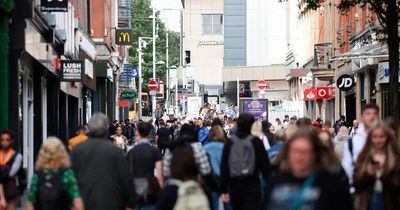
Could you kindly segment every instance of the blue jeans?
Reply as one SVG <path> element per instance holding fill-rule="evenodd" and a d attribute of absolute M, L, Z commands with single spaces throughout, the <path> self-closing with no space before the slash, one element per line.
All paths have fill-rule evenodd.
<path fill-rule="evenodd" d="M 384 198 L 383 193 L 373 193 L 371 196 L 369 204 L 369 210 L 384 210 Z"/>
<path fill-rule="evenodd" d="M 212 210 L 220 210 L 220 196 L 222 195 L 217 192 L 212 192 L 211 195 L 211 199 L 212 201 L 210 205 L 211 209 Z M 232 210 L 232 207 L 230 202 L 228 203 L 223 203 L 224 209 L 225 210 Z"/>
<path fill-rule="evenodd" d="M 137 204 L 135 208 L 135 210 L 155 210 L 155 206 L 154 205 L 142 204 Z"/>

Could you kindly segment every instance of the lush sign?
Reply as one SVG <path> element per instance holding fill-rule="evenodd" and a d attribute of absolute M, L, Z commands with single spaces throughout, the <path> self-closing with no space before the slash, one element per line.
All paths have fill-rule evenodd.
<path fill-rule="evenodd" d="M 61 60 L 60 77 L 61 81 L 74 82 L 81 82 L 83 78 L 84 74 L 84 62 L 81 60 Z"/>

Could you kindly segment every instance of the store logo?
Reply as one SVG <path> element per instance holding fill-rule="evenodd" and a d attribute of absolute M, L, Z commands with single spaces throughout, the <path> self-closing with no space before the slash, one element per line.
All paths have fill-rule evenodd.
<path fill-rule="evenodd" d="M 41 7 L 40 7 L 42 12 L 68 12 L 68 0 L 41 0 Z"/>
<path fill-rule="evenodd" d="M 132 45 L 133 43 L 133 38 L 132 29 L 117 29 L 116 32 L 116 41 L 115 41 L 117 45 Z"/>
<path fill-rule="evenodd" d="M 352 89 L 355 84 L 354 78 L 352 76 L 345 74 L 339 77 L 336 82 L 338 88 L 343 91 L 348 91 Z"/>
<path fill-rule="evenodd" d="M 330 98 L 329 91 L 329 87 L 318 87 L 316 88 L 317 92 L 317 99 L 328 99 Z"/>
<path fill-rule="evenodd" d="M 60 79 L 61 81 L 70 82 L 82 82 L 84 75 L 84 62 L 81 60 L 61 60 Z"/>
<path fill-rule="evenodd" d="M 308 88 L 304 90 L 304 100 L 307 101 L 312 101 L 317 99 L 317 90 L 313 88 Z"/>

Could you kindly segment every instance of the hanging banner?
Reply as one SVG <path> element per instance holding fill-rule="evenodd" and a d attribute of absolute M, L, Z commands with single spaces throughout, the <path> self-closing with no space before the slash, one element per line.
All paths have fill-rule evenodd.
<path fill-rule="evenodd" d="M 82 82 L 84 75 L 85 71 L 84 70 L 84 62 L 81 60 L 61 60 L 60 76 L 60 80 L 66 82 Z"/>
<path fill-rule="evenodd" d="M 41 0 L 41 7 L 40 7 L 42 12 L 68 12 L 68 0 Z"/>

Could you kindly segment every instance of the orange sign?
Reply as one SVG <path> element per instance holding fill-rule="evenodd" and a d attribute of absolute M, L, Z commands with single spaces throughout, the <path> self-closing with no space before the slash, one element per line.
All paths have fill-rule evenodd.
<path fill-rule="evenodd" d="M 130 102 L 128 101 L 119 101 L 118 104 L 119 107 L 129 107 L 130 106 Z"/>

